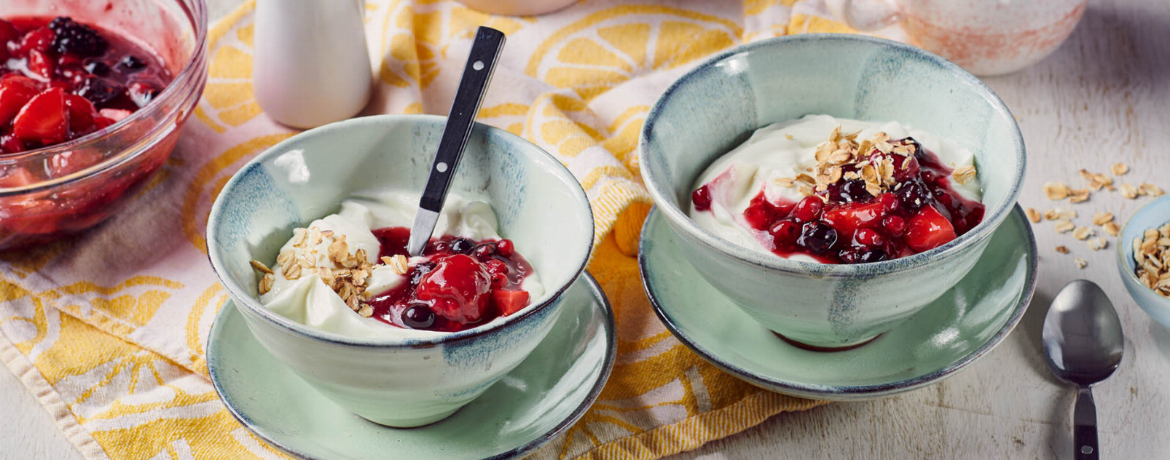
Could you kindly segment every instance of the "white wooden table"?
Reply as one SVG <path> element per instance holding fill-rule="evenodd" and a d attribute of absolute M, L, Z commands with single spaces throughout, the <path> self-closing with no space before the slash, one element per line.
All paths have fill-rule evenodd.
<path fill-rule="evenodd" d="M 948 381 L 904 395 L 868 402 L 829 405 L 809 411 L 779 415 L 743 433 L 677 456 L 681 459 L 936 458 L 1071 458 L 1071 423 L 1072 389 L 1061 385 L 1049 375 L 1040 353 L 1039 337 L 1042 320 L 1052 296 L 1068 281 L 1085 277 L 1102 285 L 1118 308 L 1127 337 L 1124 361 L 1115 376 L 1095 389 L 1103 457 L 1122 459 L 1170 458 L 1170 331 L 1149 319 L 1126 294 L 1115 267 L 1112 238 L 1108 250 L 1094 252 L 1069 234 L 1057 235 L 1048 223 L 1035 228 L 1040 248 L 1040 275 L 1036 296 L 1018 329 L 992 353 Z M 1056 206 L 1041 196 L 1040 187 L 1046 181 L 1061 180 L 1080 188 L 1079 168 L 1105 173 L 1113 162 L 1126 161 L 1134 170 L 1122 178 L 1130 183 L 1151 182 L 1170 190 L 1170 80 L 1170 3 L 1165 0 L 1091 0 L 1087 13 L 1069 41 L 1044 62 L 1014 75 L 985 79 L 1017 116 L 1027 142 L 1029 165 L 1022 205 L 1043 210 Z M 0 370 L 0 459 L 80 459 L 43 409 L 10 373 Z M 1081 216 L 1077 222 L 1087 226 L 1094 211 L 1112 211 L 1122 223 L 1145 199 L 1129 202 L 1116 193 L 1098 192 L 1089 201 L 1075 206 Z M 212 17 L 220 17 L 242 0 L 210 0 Z M 1073 263 L 1073 255 L 1089 260 L 1088 268 L 1079 271 Z M 1067 245 L 1074 255 L 1057 254 L 1053 247 Z"/>

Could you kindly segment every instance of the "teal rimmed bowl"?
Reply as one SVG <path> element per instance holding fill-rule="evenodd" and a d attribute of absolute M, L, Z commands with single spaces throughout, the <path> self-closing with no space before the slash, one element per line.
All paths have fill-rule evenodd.
<path fill-rule="evenodd" d="M 502 321 L 434 338 L 399 338 L 359 339 L 317 330 L 270 311 L 258 302 L 256 273 L 250 266 L 251 260 L 272 262 L 295 228 L 337 211 L 342 200 L 355 192 L 381 188 L 422 191 L 447 119 L 428 115 L 385 115 L 347 120 L 301 133 L 256 156 L 228 181 L 212 207 L 207 226 L 208 254 L 214 269 L 257 341 L 318 391 L 346 409 L 376 423 L 398 427 L 420 426 L 444 419 L 479 396 L 531 354 L 556 321 L 564 293 L 582 273 L 592 247 L 593 223 L 590 205 L 579 183 L 561 163 L 538 147 L 503 130 L 476 124 L 450 189 L 470 198 L 484 199 L 494 207 L 502 235 L 512 240 L 540 275 L 547 294 Z"/>
<path fill-rule="evenodd" d="M 1014 118 L 1000 99 L 980 80 L 947 60 L 907 45 L 883 39 L 851 35 L 819 34 L 770 39 L 735 48 L 711 59 L 684 75 L 666 91 L 649 113 L 641 134 L 639 156 L 644 182 L 673 232 L 683 240 L 687 257 L 702 276 L 763 325 L 790 340 L 816 348 L 841 348 L 862 344 L 895 326 L 947 291 L 968 273 L 988 244 L 989 238 L 1014 208 L 1025 170 L 1025 146 Z M 692 184 L 705 168 L 762 126 L 811 114 L 827 114 L 835 117 L 877 121 L 897 121 L 956 141 L 974 153 L 986 211 L 983 222 L 968 233 L 941 247 L 900 259 L 859 265 L 826 265 L 789 260 L 736 245 L 701 228 L 687 216 Z"/>

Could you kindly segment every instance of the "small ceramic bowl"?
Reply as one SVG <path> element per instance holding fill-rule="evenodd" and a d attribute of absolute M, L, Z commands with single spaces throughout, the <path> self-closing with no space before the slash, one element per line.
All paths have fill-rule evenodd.
<path fill-rule="evenodd" d="M 1126 288 L 1137 304 L 1155 320 L 1170 329 L 1170 299 L 1163 297 L 1146 286 L 1136 275 L 1136 263 L 1133 256 L 1134 251 L 1133 242 L 1135 238 L 1141 238 L 1147 229 L 1156 229 L 1170 221 L 1170 194 L 1154 200 L 1139 208 L 1126 223 L 1120 234 L 1117 244 L 1117 264 L 1120 276 Z"/>
<path fill-rule="evenodd" d="M 815 34 L 770 39 L 735 48 L 696 67 L 672 85 L 651 110 L 642 130 L 639 153 L 643 181 L 668 224 L 684 243 L 687 258 L 704 277 L 760 323 L 788 339 L 815 348 L 842 348 L 865 343 L 918 311 L 961 280 L 979 258 L 995 230 L 1011 212 L 1019 194 L 1025 166 L 1025 147 L 1015 119 L 997 96 L 976 77 L 940 57 L 897 42 L 855 35 Z M 974 153 L 986 211 L 983 222 L 958 239 L 932 250 L 891 261 L 853 265 L 817 264 L 790 260 L 737 245 L 699 227 L 687 214 L 694 180 L 716 159 L 749 137 L 754 130 L 775 122 L 798 118 L 810 114 L 826 114 L 841 118 L 898 122 L 954 140 Z"/>
<path fill-rule="evenodd" d="M 446 120 L 442 117 L 419 115 L 388 115 L 347 120 L 299 134 L 258 155 L 230 179 L 212 207 L 207 230 L 208 252 L 213 267 L 259 343 L 321 393 L 348 410 L 376 423 L 398 427 L 420 426 L 443 419 L 477 397 L 526 358 L 554 325 L 564 291 L 580 276 L 592 247 L 593 223 L 589 202 L 578 182 L 562 164 L 535 145 L 505 131 L 483 125 L 476 125 L 450 190 L 468 197 L 486 197 L 495 210 L 501 230 L 539 273 L 548 293 L 525 309 L 498 322 L 434 338 L 400 338 L 358 339 L 321 331 L 282 317 L 260 304 L 250 260 L 271 261 L 295 228 L 336 211 L 341 201 L 354 192 L 382 188 L 422 191 Z"/>

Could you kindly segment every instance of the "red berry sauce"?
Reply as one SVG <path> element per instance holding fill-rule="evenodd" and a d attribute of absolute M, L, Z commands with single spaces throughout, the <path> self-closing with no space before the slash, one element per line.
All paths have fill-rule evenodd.
<path fill-rule="evenodd" d="M 0 21 L 0 153 L 14 153 L 53 145 L 81 137 L 107 127 L 145 106 L 162 91 L 172 78 L 160 59 L 153 53 L 116 34 L 92 25 L 78 23 L 69 18 L 19 17 Z"/>
<path fill-rule="evenodd" d="M 527 306 L 531 300 L 528 292 L 521 288 L 522 281 L 534 271 L 525 258 L 515 251 L 513 243 L 508 239 L 477 241 L 462 237 L 444 236 L 431 239 L 422 254 L 430 259 L 412 266 L 405 275 L 409 281 L 396 288 L 371 298 L 368 303 L 374 310 L 372 317 L 397 327 L 447 332 L 455 332 L 476 327 L 499 317 L 513 314 Z M 410 230 L 404 227 L 390 227 L 372 231 L 381 244 L 379 258 L 398 255 L 407 255 L 406 246 Z"/>
<path fill-rule="evenodd" d="M 893 153 L 884 154 L 875 150 L 870 157 L 871 163 L 878 163 L 886 156 L 893 156 L 895 187 L 875 197 L 870 194 L 862 180 L 842 180 L 832 184 L 826 190 L 797 202 L 769 202 L 762 190 L 752 200 L 742 215 L 762 244 L 781 257 L 799 254 L 807 255 L 823 263 L 863 263 L 894 259 L 929 250 L 949 242 L 971 230 L 982 220 L 985 208 L 981 203 L 963 198 L 951 187 L 949 177 L 953 171 L 942 163 L 934 153 L 925 149 L 910 137 L 890 143 L 896 145 L 914 145 L 912 159 Z M 710 208 L 710 191 L 703 186 L 693 194 L 696 210 L 703 211 Z M 853 165 L 846 165 L 844 172 L 857 171 Z"/>

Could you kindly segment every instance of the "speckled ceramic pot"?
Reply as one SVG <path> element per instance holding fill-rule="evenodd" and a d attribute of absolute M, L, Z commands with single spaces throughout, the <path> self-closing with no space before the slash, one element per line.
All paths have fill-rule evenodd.
<path fill-rule="evenodd" d="M 207 230 L 208 252 L 212 265 L 258 342 L 317 390 L 346 409 L 379 424 L 401 427 L 425 425 L 445 418 L 475 398 L 524 360 L 555 323 L 564 291 L 580 276 L 593 244 L 593 222 L 589 203 L 579 184 L 565 167 L 537 146 L 505 131 L 477 124 L 451 188 L 469 197 L 488 197 L 495 210 L 502 235 L 511 239 L 540 275 L 547 295 L 504 321 L 432 339 L 390 338 L 375 340 L 356 339 L 316 330 L 269 311 L 258 302 L 255 271 L 249 267 L 249 260 L 272 261 L 294 228 L 336 211 L 342 199 L 357 191 L 384 188 L 422 190 L 445 123 L 445 117 L 417 115 L 388 115 L 348 120 L 298 134 L 250 160 L 225 186 L 212 207 Z"/>
<path fill-rule="evenodd" d="M 1120 276 L 1127 290 L 1139 306 L 1155 320 L 1170 329 L 1170 299 L 1158 294 L 1143 284 L 1136 275 L 1136 265 L 1133 255 L 1133 242 L 1135 238 L 1141 238 L 1147 229 L 1156 229 L 1170 221 L 1170 194 L 1152 201 L 1141 208 L 1127 221 L 1117 241 L 1117 264 Z"/>
<path fill-rule="evenodd" d="M 1017 200 L 1025 167 L 1025 147 L 1016 122 L 1001 100 L 974 76 L 942 58 L 894 41 L 859 36 L 826 34 L 782 37 L 738 47 L 703 63 L 673 84 L 650 111 L 642 132 L 639 153 L 642 176 L 653 199 L 674 232 L 681 237 L 686 256 L 702 276 L 762 324 L 789 339 L 813 347 L 837 348 L 862 344 L 903 321 L 956 284 L 970 270 Z M 966 234 L 939 248 L 900 259 L 860 265 L 826 265 L 793 261 L 733 244 L 699 227 L 686 215 L 694 181 L 714 160 L 749 137 L 754 130 L 771 123 L 797 118 L 809 114 L 828 114 L 836 117 L 878 121 L 893 120 L 952 139 L 974 152 L 986 213 L 983 222 Z"/>

